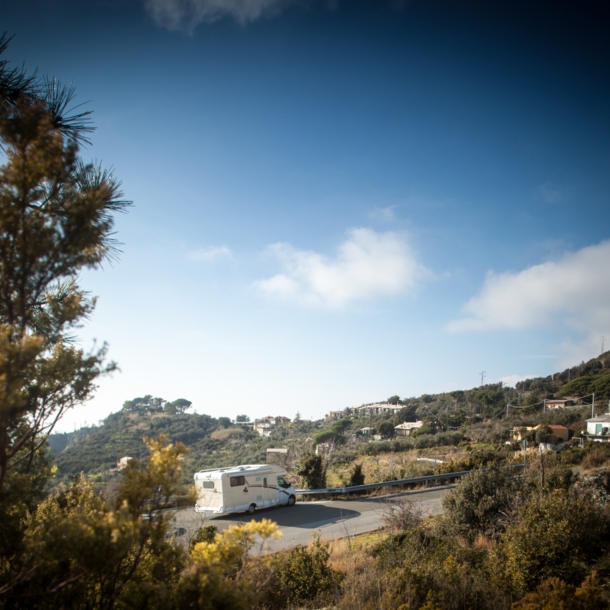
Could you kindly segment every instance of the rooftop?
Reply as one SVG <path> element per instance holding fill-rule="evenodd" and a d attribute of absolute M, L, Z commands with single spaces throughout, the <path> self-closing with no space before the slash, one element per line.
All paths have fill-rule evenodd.
<path fill-rule="evenodd" d="M 419 421 L 415 422 L 405 422 L 396 426 L 395 427 L 395 428 L 407 430 L 410 429 L 418 428 L 423 426 L 423 421 Z"/>

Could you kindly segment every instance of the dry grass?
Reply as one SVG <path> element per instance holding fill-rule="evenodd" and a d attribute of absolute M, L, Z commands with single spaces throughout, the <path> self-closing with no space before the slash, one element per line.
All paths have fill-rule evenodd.
<path fill-rule="evenodd" d="M 167 418 L 172 416 L 165 413 L 155 413 L 151 415 L 144 418 L 137 413 L 132 413 L 128 415 L 129 422 L 130 420 L 129 430 L 133 431 L 138 430 L 148 430 L 150 427 L 150 420 L 154 419 Z"/>
<path fill-rule="evenodd" d="M 418 462 L 417 457 L 430 457 L 447 461 L 463 455 L 462 451 L 455 447 L 437 447 L 439 448 L 406 451 L 408 452 L 388 453 L 372 456 L 365 456 L 359 459 L 362 463 L 366 484 L 383 481 L 422 476 L 435 473 L 436 465 L 430 462 Z M 352 464 L 332 467 L 327 474 L 327 484 L 331 487 L 341 487 L 349 484 L 352 468 Z"/>
<path fill-rule="evenodd" d="M 475 548 L 488 551 L 490 553 L 494 546 L 492 539 L 482 534 L 479 534 L 474 541 L 473 546 Z"/>
<path fill-rule="evenodd" d="M 380 541 L 385 534 L 380 531 L 375 531 L 356 536 L 349 536 L 344 538 L 327 541 L 331 552 L 329 562 L 331 567 L 344 573 L 356 570 L 361 571 L 370 563 L 371 558 L 367 551 Z"/>
<path fill-rule="evenodd" d="M 226 440 L 232 437 L 240 436 L 243 434 L 243 430 L 239 428 L 227 428 L 220 430 L 216 430 L 211 434 L 211 438 L 217 440 Z"/>
<path fill-rule="evenodd" d="M 609 461 L 609 457 L 607 454 L 607 452 L 596 448 L 591 450 L 585 457 L 582 463 L 582 466 L 585 471 L 592 470 L 599 468 L 603 466 L 608 466 Z"/>

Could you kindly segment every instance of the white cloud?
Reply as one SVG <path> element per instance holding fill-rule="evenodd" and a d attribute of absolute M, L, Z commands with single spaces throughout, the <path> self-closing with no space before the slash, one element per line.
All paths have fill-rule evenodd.
<path fill-rule="evenodd" d="M 505 376 L 499 378 L 496 382 L 502 382 L 504 386 L 515 387 L 518 382 L 534 378 L 539 376 L 534 374 L 526 375 L 521 375 L 513 374 Z"/>
<path fill-rule="evenodd" d="M 232 258 L 232 252 L 227 246 L 220 246 L 218 247 L 211 247 L 190 251 L 187 256 L 192 260 L 202 261 L 207 262 L 223 258 Z"/>
<path fill-rule="evenodd" d="M 589 334 L 601 333 L 610 331 L 610 241 L 605 241 L 600 244 L 584 248 L 579 251 L 565 254 L 557 260 L 533 266 L 520 272 L 495 274 L 490 272 L 480 293 L 468 301 L 464 308 L 466 317 L 450 322 L 447 330 L 454 331 L 501 329 L 521 329 L 547 326 L 557 324 Z"/>
<path fill-rule="evenodd" d="M 379 233 L 367 228 L 356 228 L 348 231 L 348 238 L 339 246 L 337 255 L 334 260 L 315 252 L 299 250 L 288 244 L 280 243 L 270 246 L 269 252 L 279 260 L 284 268 L 284 272 L 256 283 L 257 287 L 266 294 L 292 300 L 302 304 L 334 308 L 340 307 L 352 301 L 401 294 L 414 290 L 419 280 L 430 273 L 418 263 L 404 236 L 393 232 Z"/>
<path fill-rule="evenodd" d="M 196 26 L 201 23 L 212 23 L 228 16 L 233 18 L 238 22 L 243 25 L 260 18 L 273 16 L 290 6 L 296 4 L 309 4 L 311 0 L 144 0 L 144 6 L 157 23 L 171 30 L 183 30 L 191 33 Z"/>
<path fill-rule="evenodd" d="M 600 354 L 601 350 L 601 336 L 604 332 L 598 332 L 592 331 L 586 337 L 579 341 L 574 341 L 568 338 L 563 341 L 557 347 L 558 358 L 556 362 L 558 370 L 564 370 L 575 365 L 580 362 L 588 360 Z M 605 349 L 607 349 L 608 343 L 608 334 L 606 333 Z"/>

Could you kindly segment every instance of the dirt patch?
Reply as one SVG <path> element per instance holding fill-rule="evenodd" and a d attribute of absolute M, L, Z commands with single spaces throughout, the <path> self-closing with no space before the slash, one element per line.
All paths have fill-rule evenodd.
<path fill-rule="evenodd" d="M 232 437 L 240 436 L 243 434 L 243 430 L 239 428 L 225 428 L 227 429 L 217 430 L 211 434 L 211 438 L 217 440 L 226 440 Z"/>

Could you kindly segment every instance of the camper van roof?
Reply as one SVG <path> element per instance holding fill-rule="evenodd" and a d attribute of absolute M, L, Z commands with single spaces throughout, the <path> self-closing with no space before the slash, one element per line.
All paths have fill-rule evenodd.
<path fill-rule="evenodd" d="M 236 474 L 245 472 L 264 471 L 262 470 L 269 471 L 273 470 L 272 466 L 265 464 L 256 464 L 252 465 L 242 465 L 230 467 L 215 469 L 201 470 L 196 474 L 211 473 L 227 473 Z"/>

